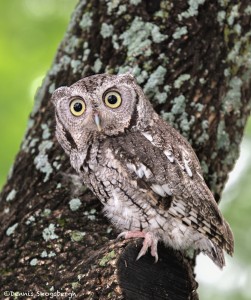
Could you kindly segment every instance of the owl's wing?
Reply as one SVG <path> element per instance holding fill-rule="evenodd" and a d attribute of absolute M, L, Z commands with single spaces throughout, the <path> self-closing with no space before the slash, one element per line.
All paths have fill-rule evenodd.
<path fill-rule="evenodd" d="M 139 187 L 146 190 L 152 194 L 156 205 L 162 209 L 166 209 L 170 214 L 179 219 L 185 224 L 194 228 L 206 236 L 217 245 L 219 245 L 223 248 L 231 255 L 233 251 L 233 237 L 230 229 L 228 225 L 224 220 L 219 210 L 216 202 L 211 192 L 207 186 L 203 178 L 200 165 L 196 155 L 187 141 L 174 129 L 160 118 L 149 130 L 131 132 L 123 136 L 116 138 L 116 151 L 118 158 L 129 171 L 134 180 L 136 180 Z"/>

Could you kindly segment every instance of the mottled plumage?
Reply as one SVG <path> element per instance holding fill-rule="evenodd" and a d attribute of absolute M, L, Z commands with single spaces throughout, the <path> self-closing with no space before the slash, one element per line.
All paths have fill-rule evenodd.
<path fill-rule="evenodd" d="M 100 200 L 104 206 L 104 211 L 107 216 L 122 233 L 125 238 L 138 237 L 145 237 L 143 245 L 138 257 L 143 256 L 150 246 L 152 254 L 157 261 L 157 243 L 160 239 L 167 245 L 179 250 L 183 250 L 191 247 L 199 250 L 206 254 L 221 268 L 224 264 L 224 250 L 231 255 L 233 251 L 233 236 L 228 224 L 223 218 L 214 199 L 203 178 L 199 162 L 191 146 L 177 131 L 159 117 L 131 74 L 119 75 L 100 74 L 81 79 L 70 87 L 61 87 L 54 92 L 52 98 L 55 107 L 56 117 L 56 135 L 59 142 L 70 158 L 71 164 L 82 177 L 84 182 Z"/>

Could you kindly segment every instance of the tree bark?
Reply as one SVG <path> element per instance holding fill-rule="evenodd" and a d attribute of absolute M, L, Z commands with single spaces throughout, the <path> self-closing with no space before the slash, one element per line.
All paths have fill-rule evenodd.
<path fill-rule="evenodd" d="M 187 1 L 121 0 L 113 1 L 81 0 L 75 9 L 66 34 L 58 50 L 53 64 L 36 96 L 36 102 L 30 117 L 26 134 L 8 179 L 1 193 L 0 269 L 1 281 L 1 298 L 13 299 L 13 294 L 9 296 L 3 292 L 30 293 L 25 299 L 37 297 L 48 298 L 48 293 L 60 293 L 62 300 L 70 291 L 80 299 L 198 299 L 196 282 L 193 271 L 195 259 L 159 245 L 159 262 L 155 264 L 150 254 L 135 262 L 142 241 L 119 241 L 115 239 L 117 232 L 102 214 L 102 205 L 84 186 L 69 165 L 69 161 L 56 141 L 54 134 L 55 121 L 53 107 L 50 101 L 51 94 L 57 87 L 71 84 L 83 77 L 97 73 L 122 73 L 129 70 L 133 73 L 158 112 L 190 141 L 200 159 L 206 181 L 218 202 L 229 172 L 237 159 L 245 124 L 250 111 L 251 85 L 251 66 L 250 35 L 251 8 L 248 0 L 238 1 Z"/>

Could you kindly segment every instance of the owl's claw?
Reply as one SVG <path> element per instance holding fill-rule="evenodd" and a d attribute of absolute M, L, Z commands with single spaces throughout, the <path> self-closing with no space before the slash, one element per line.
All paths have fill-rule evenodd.
<path fill-rule="evenodd" d="M 155 256 L 155 264 L 158 260 L 157 246 L 158 240 L 151 232 L 134 231 L 127 231 L 120 233 L 117 238 L 121 238 L 122 237 L 126 239 L 133 238 L 144 238 L 143 246 L 142 247 L 136 259 L 137 260 L 143 256 L 144 255 L 145 255 L 149 247 L 151 248 L 151 254 L 154 258 Z"/>

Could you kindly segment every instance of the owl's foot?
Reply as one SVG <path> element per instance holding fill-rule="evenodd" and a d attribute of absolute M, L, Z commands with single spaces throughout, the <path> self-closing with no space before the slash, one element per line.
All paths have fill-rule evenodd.
<path fill-rule="evenodd" d="M 155 264 L 158 260 L 157 246 L 158 240 L 151 232 L 134 231 L 127 231 L 120 233 L 118 236 L 118 238 L 123 237 L 126 239 L 135 238 L 144 238 L 143 245 L 136 259 L 137 260 L 144 255 L 145 255 L 149 247 L 151 248 L 151 254 L 154 258 L 155 256 Z"/>

